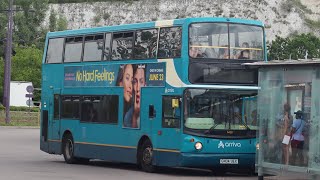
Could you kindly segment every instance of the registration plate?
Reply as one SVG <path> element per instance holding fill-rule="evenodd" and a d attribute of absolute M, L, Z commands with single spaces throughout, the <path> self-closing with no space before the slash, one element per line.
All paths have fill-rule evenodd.
<path fill-rule="evenodd" d="M 220 164 L 238 164 L 238 159 L 220 159 Z"/>

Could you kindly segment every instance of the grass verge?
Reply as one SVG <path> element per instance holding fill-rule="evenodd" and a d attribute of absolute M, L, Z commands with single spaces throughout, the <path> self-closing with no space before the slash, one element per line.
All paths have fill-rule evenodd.
<path fill-rule="evenodd" d="M 40 112 L 36 112 L 18 111 L 10 111 L 10 114 L 11 120 L 9 124 L 8 125 L 5 121 L 6 114 L 5 116 L 5 111 L 0 111 L 0 126 L 39 126 L 40 124 Z"/>

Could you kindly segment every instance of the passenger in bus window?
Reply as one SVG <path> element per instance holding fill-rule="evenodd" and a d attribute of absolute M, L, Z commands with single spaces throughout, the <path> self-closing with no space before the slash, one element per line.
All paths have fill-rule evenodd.
<path fill-rule="evenodd" d="M 218 55 L 215 50 L 216 49 L 210 48 L 206 48 L 204 51 L 204 57 L 207 58 L 217 58 L 218 56 Z"/>
<path fill-rule="evenodd" d="M 219 58 L 224 59 L 230 59 L 228 58 L 232 59 L 234 57 L 230 56 L 229 58 L 229 49 L 226 44 L 225 46 L 222 46 L 225 48 L 220 48 L 219 51 Z"/>
<path fill-rule="evenodd" d="M 121 67 L 118 74 L 117 83 L 118 86 L 122 86 L 124 89 L 124 96 L 123 94 L 124 100 L 124 106 L 123 110 L 124 114 L 124 125 L 125 127 L 129 127 L 131 125 L 127 124 L 125 123 L 129 121 L 126 120 L 126 118 L 132 119 L 132 115 L 128 114 L 129 112 L 129 110 L 132 105 L 132 95 L 133 89 L 132 85 L 133 75 L 133 66 L 130 64 L 126 64 Z"/>
<path fill-rule="evenodd" d="M 195 58 L 197 58 L 202 57 L 201 52 L 201 50 L 197 47 L 190 47 L 189 52 L 190 57 Z"/>
<path fill-rule="evenodd" d="M 249 48 L 249 43 L 247 42 L 243 42 L 241 47 L 244 48 Z"/>
<path fill-rule="evenodd" d="M 250 59 L 250 51 L 248 49 L 244 49 L 242 50 L 241 50 L 237 56 L 238 59 Z M 249 48 L 249 43 L 245 42 L 243 42 L 241 48 Z"/>
<path fill-rule="evenodd" d="M 248 50 L 243 50 L 242 52 L 241 50 L 240 57 L 239 55 L 238 59 L 250 59 L 250 51 Z"/>

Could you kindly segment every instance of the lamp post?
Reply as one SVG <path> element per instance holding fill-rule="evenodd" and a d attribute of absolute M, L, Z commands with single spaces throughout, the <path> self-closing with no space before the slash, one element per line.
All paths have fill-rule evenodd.
<path fill-rule="evenodd" d="M 5 105 L 6 109 L 6 119 L 5 119 L 7 124 L 10 123 L 10 92 L 11 72 L 11 64 L 12 44 L 12 38 L 13 18 L 13 0 L 9 0 L 9 8 L 7 14 L 8 12 L 8 24 L 6 42 L 5 61 L 4 80 L 4 85 L 3 104 Z"/>

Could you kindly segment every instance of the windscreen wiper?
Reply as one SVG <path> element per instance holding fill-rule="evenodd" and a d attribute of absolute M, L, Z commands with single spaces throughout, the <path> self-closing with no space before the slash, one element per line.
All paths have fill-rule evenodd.
<path fill-rule="evenodd" d="M 241 122 L 240 120 L 241 124 L 245 126 L 247 130 L 251 130 L 248 125 L 241 120 Z"/>
<path fill-rule="evenodd" d="M 209 128 L 209 129 L 204 132 L 206 134 L 211 134 L 214 129 L 220 124 L 216 123 L 214 125 Z"/>

